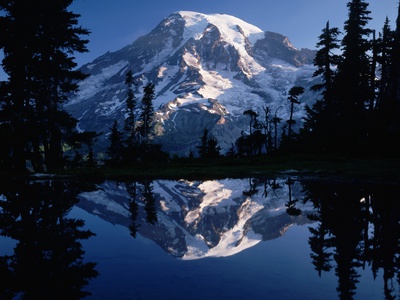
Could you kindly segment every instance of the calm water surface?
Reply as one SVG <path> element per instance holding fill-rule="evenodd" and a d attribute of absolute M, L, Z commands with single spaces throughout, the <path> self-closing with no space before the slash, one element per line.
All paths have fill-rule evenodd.
<path fill-rule="evenodd" d="M 400 218 L 399 185 L 338 184 L 306 181 L 293 178 L 246 178 L 203 181 L 173 181 L 111 182 L 87 183 L 68 181 L 46 180 L 8 182 L 0 185 L 0 277 L 0 299 L 298 299 L 399 299 L 400 261 L 399 228 Z"/>

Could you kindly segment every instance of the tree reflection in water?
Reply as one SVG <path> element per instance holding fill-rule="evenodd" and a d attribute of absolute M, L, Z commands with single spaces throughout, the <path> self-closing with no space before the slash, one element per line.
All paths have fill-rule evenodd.
<path fill-rule="evenodd" d="M 155 196 L 153 192 L 153 181 L 149 180 L 146 180 L 138 183 L 136 182 L 126 182 L 125 184 L 126 190 L 130 197 L 129 202 L 129 210 L 131 222 L 129 226 L 130 233 L 132 237 L 136 238 L 139 228 L 141 225 L 138 219 L 139 213 L 139 203 L 144 203 L 144 209 L 146 216 L 146 222 L 152 225 L 156 225 L 158 218 L 157 213 L 157 209 Z M 139 184 L 140 188 L 137 188 Z"/>
<path fill-rule="evenodd" d="M 0 299 L 12 299 L 18 295 L 21 299 L 80 299 L 90 294 L 82 289 L 99 274 L 95 269 L 95 263 L 83 262 L 84 252 L 79 241 L 87 239 L 94 235 L 91 231 L 80 229 L 85 225 L 83 220 L 67 218 L 67 214 L 76 202 L 78 193 L 92 188 L 75 182 L 57 181 L 19 181 L 2 183 L 0 195 L 0 231 L 1 235 L 17 240 L 13 255 L 0 257 Z"/>
<path fill-rule="evenodd" d="M 303 185 L 306 195 L 305 199 L 312 202 L 318 213 L 308 217 L 318 222 L 317 228 L 310 228 L 311 236 L 308 241 L 312 251 L 311 256 L 316 270 L 321 275 L 323 271 L 327 272 L 334 268 L 336 274 L 338 278 L 338 285 L 337 289 L 340 299 L 354 299 L 360 275 L 356 269 L 370 267 L 376 280 L 378 271 L 382 270 L 384 283 L 384 299 L 396 299 L 396 291 L 394 286 L 399 284 L 400 274 L 400 249 L 399 245 L 400 215 L 399 186 L 357 186 L 353 185 L 312 183 L 308 182 Z"/>
<path fill-rule="evenodd" d="M 286 183 L 288 186 L 288 193 L 289 197 L 288 202 L 284 205 L 287 207 L 286 211 L 289 215 L 296 216 L 300 215 L 302 210 L 296 207 L 296 202 L 297 204 L 298 200 L 293 198 L 292 193 L 292 186 L 294 182 L 291 178 L 288 178 L 286 182 Z"/>

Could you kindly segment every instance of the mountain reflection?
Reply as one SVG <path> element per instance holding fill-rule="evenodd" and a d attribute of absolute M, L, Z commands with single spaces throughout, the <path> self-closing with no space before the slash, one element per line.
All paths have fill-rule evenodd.
<path fill-rule="evenodd" d="M 130 229 L 131 236 L 136 237 L 138 232 L 143 236 L 153 240 L 167 252 L 179 258 L 186 259 L 196 259 L 213 256 L 217 257 L 233 255 L 262 241 L 279 237 L 293 224 L 304 224 L 313 222 L 306 216 L 314 212 L 312 205 L 306 205 L 297 199 L 303 199 L 302 185 L 294 180 L 249 178 L 251 179 L 232 179 L 204 181 L 171 181 L 163 180 L 119 183 L 108 181 L 102 184 L 97 191 L 90 193 L 81 193 L 79 206 L 86 210 L 114 224 L 120 224 Z"/>
<path fill-rule="evenodd" d="M 13 254 L 0 256 L 0 299 L 55 299 L 80 299 L 90 294 L 83 290 L 90 280 L 98 275 L 94 263 L 83 262 L 84 251 L 79 241 L 90 238 L 94 233 L 80 229 L 84 224 L 83 220 L 67 218 L 66 215 L 77 202 L 77 195 L 84 190 L 88 190 L 92 188 L 80 184 L 62 181 L 22 181 L 15 182 L 3 182 L 0 187 L 0 232 L 2 236 L 16 240 Z"/>
<path fill-rule="evenodd" d="M 304 190 L 306 191 L 305 202 L 311 202 L 318 212 L 309 218 L 317 222 L 316 228 L 310 228 L 311 234 L 309 240 L 312 261 L 319 275 L 333 270 L 338 278 L 338 284 L 337 289 L 340 299 L 352 299 L 356 292 L 361 269 L 370 268 L 374 278 L 376 281 L 380 269 L 383 273 L 384 291 L 384 299 L 396 299 L 399 291 L 394 288 L 399 286 L 400 275 L 399 271 L 400 259 L 399 235 L 400 231 L 400 209 L 399 194 L 400 190 L 398 186 L 373 186 L 339 185 L 315 183 L 304 183 Z"/>

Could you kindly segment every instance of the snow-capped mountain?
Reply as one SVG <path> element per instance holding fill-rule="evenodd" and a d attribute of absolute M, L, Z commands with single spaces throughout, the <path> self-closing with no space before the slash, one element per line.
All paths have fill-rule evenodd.
<path fill-rule="evenodd" d="M 132 70 L 136 84 L 135 96 L 139 104 L 143 93 L 143 87 L 149 82 L 155 83 L 156 97 L 153 103 L 156 113 L 156 118 L 159 123 L 157 140 L 163 144 L 166 151 L 172 152 L 187 153 L 199 143 L 204 128 L 208 129 L 218 140 L 221 147 L 227 150 L 243 131 L 248 130 L 249 122 L 243 114 L 245 110 L 251 109 L 263 115 L 265 106 L 273 113 L 280 107 L 278 116 L 286 120 L 289 114 L 289 102 L 287 98 L 289 89 L 295 85 L 309 87 L 314 69 L 312 62 L 315 52 L 307 49 L 297 49 L 289 42 L 288 38 L 276 33 L 266 32 L 233 16 L 218 14 L 208 15 L 194 12 L 182 11 L 170 15 L 148 34 L 139 38 L 131 44 L 114 53 L 106 53 L 80 69 L 90 75 L 80 86 L 80 91 L 66 107 L 80 121 L 79 126 L 81 130 L 93 130 L 107 134 L 115 118 L 122 125 L 124 120 L 126 91 L 125 76 L 128 70 Z M 305 102 L 311 103 L 316 96 L 307 91 L 302 98 L 303 104 L 296 108 L 295 118 L 300 119 L 304 114 Z"/>
<path fill-rule="evenodd" d="M 297 182 L 291 182 L 290 190 L 287 180 L 226 179 L 207 181 L 174 181 L 158 180 L 150 183 L 153 201 L 150 205 L 149 195 L 145 196 L 143 184 L 104 182 L 96 192 L 86 192 L 79 195 L 80 201 L 77 206 L 109 222 L 129 227 L 135 222 L 139 234 L 154 241 L 167 252 L 176 257 L 189 260 L 207 257 L 222 257 L 236 254 L 263 241 L 277 238 L 283 235 L 288 228 L 295 224 L 305 224 L 310 222 L 306 215 L 314 212 L 312 206 L 302 204 L 303 193 L 301 184 Z M 289 198 L 298 200 L 295 207 L 302 212 L 293 216 L 287 213 Z M 138 205 L 137 218 L 133 221 L 130 207 L 133 200 Z M 152 223 L 148 223 L 148 213 L 151 205 L 156 216 Z"/>

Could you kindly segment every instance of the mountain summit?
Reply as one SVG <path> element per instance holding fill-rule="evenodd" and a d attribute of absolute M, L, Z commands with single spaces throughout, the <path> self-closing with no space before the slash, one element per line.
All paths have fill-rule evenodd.
<path fill-rule="evenodd" d="M 140 100 L 143 94 L 143 87 L 149 82 L 155 83 L 156 97 L 153 103 L 156 112 L 157 128 L 157 141 L 163 144 L 164 150 L 181 154 L 195 150 L 205 127 L 217 138 L 223 150 L 229 149 L 242 132 L 248 130 L 248 121 L 242 112 L 249 109 L 262 114 L 267 106 L 273 113 L 279 109 L 279 117 L 285 121 L 289 113 L 288 91 L 296 84 L 308 88 L 314 69 L 312 62 L 316 51 L 295 48 L 285 36 L 271 32 L 264 32 L 260 29 L 233 16 L 222 14 L 207 14 L 185 11 L 181 11 L 172 14 L 165 19 L 148 34 L 139 38 L 131 44 L 115 52 L 102 55 L 90 63 L 83 66 L 80 70 L 90 75 L 80 86 L 80 91 L 66 107 L 80 121 L 79 126 L 82 130 L 94 130 L 98 132 L 108 133 L 114 119 L 124 124 L 126 88 L 124 81 L 126 73 L 130 70 L 134 73 L 136 99 Z M 304 114 L 304 104 L 298 107 L 294 117 L 300 119 Z M 312 102 L 312 95 L 305 93 L 302 98 Z M 102 140 L 103 149 L 107 146 Z"/>

